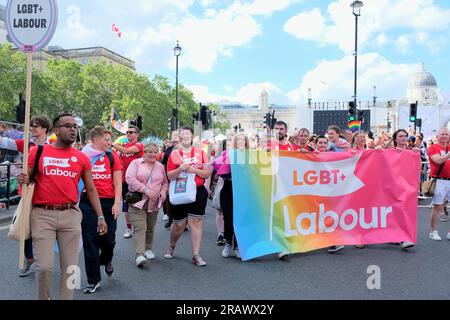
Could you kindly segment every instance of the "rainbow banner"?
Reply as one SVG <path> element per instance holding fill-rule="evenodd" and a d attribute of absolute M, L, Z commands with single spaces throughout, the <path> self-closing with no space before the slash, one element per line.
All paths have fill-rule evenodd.
<path fill-rule="evenodd" d="M 367 150 L 362 153 L 309 153 L 305 154 L 285 151 L 276 152 L 252 151 L 243 152 L 235 151 L 230 153 L 233 186 L 234 220 L 235 231 L 242 259 L 247 260 L 261 256 L 281 252 L 306 252 L 335 245 L 351 245 L 374 244 L 405 241 L 416 242 L 418 203 L 418 185 L 420 166 L 420 155 L 411 151 L 383 150 Z"/>

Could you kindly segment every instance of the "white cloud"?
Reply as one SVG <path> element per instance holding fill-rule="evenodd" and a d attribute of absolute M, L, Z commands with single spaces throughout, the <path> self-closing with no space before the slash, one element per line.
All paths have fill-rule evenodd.
<path fill-rule="evenodd" d="M 156 26 L 147 27 L 141 37 L 133 42 L 130 46 L 129 52 L 134 54 L 147 52 L 144 48 L 152 48 L 156 46 L 169 50 L 175 39 L 179 40 L 183 50 L 180 64 L 180 68 L 190 68 L 198 72 L 209 72 L 213 70 L 214 66 L 220 58 L 232 58 L 236 48 L 249 45 L 254 38 L 262 34 L 262 24 L 256 20 L 256 16 L 267 16 L 277 11 L 282 10 L 295 3 L 301 2 L 303 0 L 280 0 L 276 1 L 258 0 L 243 3 L 237 0 L 224 9 L 218 9 L 210 8 L 206 9 L 203 17 L 196 17 L 186 12 L 181 12 L 166 15 L 164 19 Z M 173 57 L 168 57 L 163 63 L 174 69 Z M 212 1 L 204 0 L 199 2 L 204 8 L 213 5 Z M 185 9 L 191 5 L 193 1 L 188 1 Z M 139 60 L 142 56 L 133 56 L 134 60 Z"/>
<path fill-rule="evenodd" d="M 189 15 L 180 19 L 175 17 L 169 17 L 157 27 L 151 27 L 147 28 L 140 38 L 132 44 L 132 47 L 140 47 L 151 48 L 157 46 L 169 49 L 177 38 L 183 50 L 181 59 L 180 68 L 191 68 L 196 71 L 201 72 L 208 72 L 212 70 L 215 64 L 220 57 L 225 57 L 229 58 L 233 56 L 233 50 L 238 47 L 244 46 L 249 44 L 253 38 L 261 34 L 261 26 L 251 15 L 235 15 L 229 10 L 223 10 L 211 17 L 200 18 Z M 173 57 L 168 56 L 163 63 L 171 68 L 174 68 L 173 63 Z"/>
<path fill-rule="evenodd" d="M 224 101 L 237 102 L 242 104 L 254 106 L 259 105 L 260 99 L 260 95 L 263 89 L 266 90 L 269 96 L 269 103 L 279 105 L 295 105 L 298 98 L 300 96 L 298 90 L 295 90 L 289 93 L 285 93 L 277 86 L 270 82 L 263 82 L 261 83 L 250 83 L 238 89 L 234 95 L 219 95 L 210 92 L 208 87 L 203 85 L 188 85 L 187 88 L 193 92 L 195 98 L 198 102 L 213 103 Z"/>
<path fill-rule="evenodd" d="M 376 40 L 377 46 L 380 47 L 384 45 L 389 41 L 387 37 L 385 36 L 387 35 L 381 34 L 376 38 Z"/>
<path fill-rule="evenodd" d="M 241 1 L 237 0 L 230 6 L 229 10 L 236 14 L 253 15 L 259 15 L 268 16 L 277 11 L 283 10 L 293 4 L 301 2 L 304 0 L 278 0 L 274 1 L 262 0 L 255 0 L 251 3 L 242 3 Z"/>
<path fill-rule="evenodd" d="M 257 0 L 248 1 L 210 0 L 176 0 L 172 1 L 162 0 L 130 0 L 122 5 L 112 5 L 111 1 L 103 0 L 89 1 L 85 0 L 76 3 L 81 8 L 77 30 L 68 27 L 65 20 L 67 17 L 66 8 L 71 5 L 69 0 L 61 0 L 60 6 L 62 14 L 60 18 L 61 23 L 52 42 L 66 48 L 96 46 L 100 45 L 111 49 L 136 61 L 138 69 L 151 72 L 155 69 L 161 69 L 161 65 L 175 69 L 173 49 L 178 39 L 183 49 L 179 67 L 183 69 L 187 68 L 203 73 L 212 71 L 219 60 L 233 58 L 236 49 L 251 45 L 252 40 L 262 34 L 261 16 L 265 17 L 303 0 L 281 0 L 277 1 Z M 123 35 L 122 39 L 113 36 L 110 28 L 113 22 L 119 27 Z M 192 9 L 197 4 L 203 12 L 194 16 Z"/>
<path fill-rule="evenodd" d="M 401 35 L 395 40 L 395 44 L 398 50 L 403 53 L 407 53 L 409 51 L 411 43 L 411 36 L 409 35 Z"/>
<path fill-rule="evenodd" d="M 230 101 L 250 105 L 259 105 L 259 96 L 264 88 L 269 94 L 269 103 L 279 105 L 297 105 L 306 104 L 308 97 L 308 89 L 311 88 L 313 102 L 323 102 L 348 101 L 352 100 L 354 81 L 354 59 L 352 55 L 338 60 L 324 60 L 319 62 L 316 67 L 307 72 L 301 80 L 299 87 L 287 92 L 283 91 L 277 85 L 270 82 L 250 83 L 238 89 L 234 95 L 222 95 L 211 93 L 206 85 L 187 86 L 193 93 L 198 102 L 211 102 Z M 358 101 L 371 101 L 373 94 L 373 86 L 377 87 L 377 97 L 384 101 L 398 99 L 403 99 L 406 95 L 406 87 L 410 76 L 420 70 L 420 65 L 395 64 L 376 53 L 370 53 L 359 56 L 358 97 Z"/>
<path fill-rule="evenodd" d="M 398 99 L 405 98 L 407 82 L 411 74 L 418 71 L 420 66 L 416 65 L 396 64 L 389 61 L 377 53 L 370 53 L 359 56 L 358 61 L 358 100 L 365 101 L 370 100 L 373 94 L 373 85 L 377 86 L 377 95 L 381 100 Z M 301 96 L 304 102 L 307 98 L 308 87 L 312 89 L 312 99 L 316 101 L 347 101 L 351 100 L 353 95 L 354 75 L 354 59 L 351 55 L 342 59 L 331 61 L 323 60 L 313 69 L 307 72 L 303 78 L 300 87 Z"/>
<path fill-rule="evenodd" d="M 410 29 L 412 34 L 423 32 L 429 34 L 448 29 L 450 25 L 450 10 L 440 7 L 431 0 L 366 0 L 359 21 L 359 29 L 358 42 L 360 46 L 364 46 L 367 42 L 375 41 L 380 45 L 386 38 L 380 38 L 380 34 L 385 36 L 387 32 L 406 29 Z M 354 19 L 348 0 L 333 1 L 328 7 L 326 16 L 320 9 L 314 9 L 310 11 L 302 12 L 288 20 L 284 27 L 285 31 L 299 39 L 314 41 L 322 45 L 327 44 L 336 45 L 347 54 L 354 49 Z"/>

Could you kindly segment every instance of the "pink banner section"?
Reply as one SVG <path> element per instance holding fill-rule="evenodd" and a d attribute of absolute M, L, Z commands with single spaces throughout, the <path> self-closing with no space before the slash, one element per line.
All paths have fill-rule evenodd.
<path fill-rule="evenodd" d="M 362 153 L 356 154 L 347 153 L 305 154 L 282 152 L 273 158 L 273 185 L 270 236 L 271 240 L 284 246 L 285 250 L 292 252 L 305 252 L 333 245 L 351 245 L 409 241 L 416 242 L 418 202 L 418 180 L 420 168 L 419 154 L 411 151 L 383 150 L 368 150 Z"/>

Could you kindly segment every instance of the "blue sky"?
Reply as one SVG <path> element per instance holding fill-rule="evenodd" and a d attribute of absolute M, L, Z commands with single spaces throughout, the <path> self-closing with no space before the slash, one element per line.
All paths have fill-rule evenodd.
<path fill-rule="evenodd" d="M 309 87 L 314 101 L 349 101 L 353 93 L 353 73 L 354 19 L 349 0 L 324 1 L 310 0 L 132 0 L 125 1 L 105 0 L 59 0 L 59 25 L 51 44 L 69 48 L 95 46 L 105 46 L 136 61 L 138 71 L 149 75 L 162 74 L 175 83 L 175 60 L 172 50 L 178 39 L 183 50 L 180 59 L 180 81 L 191 89 L 200 103 L 227 100 L 257 105 L 259 94 L 264 87 L 269 93 L 271 103 L 292 105 L 305 104 Z M 400 99 L 405 97 L 407 82 L 411 74 L 420 70 L 422 63 L 435 76 L 443 94 L 450 92 L 450 2 L 446 0 L 363 0 L 364 4 L 359 22 L 359 59 L 358 98 L 368 101 L 373 95 L 373 86 L 377 87 L 377 95 L 381 100 Z M 113 22 L 120 28 L 123 36 L 120 40 L 110 29 Z M 5 5 L 7 0 L 0 0 Z"/>

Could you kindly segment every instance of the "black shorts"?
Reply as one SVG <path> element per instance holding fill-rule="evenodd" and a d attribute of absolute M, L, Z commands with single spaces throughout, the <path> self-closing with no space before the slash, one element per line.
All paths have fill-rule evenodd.
<path fill-rule="evenodd" d="M 202 187 L 197 187 L 196 197 L 196 201 L 192 203 L 188 204 L 176 205 L 171 205 L 171 211 L 174 223 L 179 223 L 185 221 L 189 216 L 193 218 L 203 218 L 204 216 L 208 198 L 208 194 L 204 186 L 200 186 Z"/>

